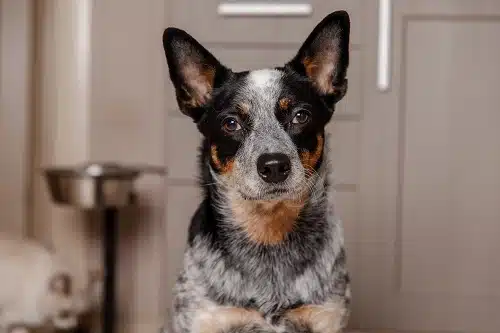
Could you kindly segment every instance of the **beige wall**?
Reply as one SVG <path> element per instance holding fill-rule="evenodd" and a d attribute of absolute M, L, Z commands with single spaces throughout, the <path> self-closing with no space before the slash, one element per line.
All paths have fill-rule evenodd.
<path fill-rule="evenodd" d="M 31 118 L 32 76 L 33 10 L 29 0 L 0 0 L 0 167 L 0 231 L 6 231 L 21 235 L 27 233 L 28 226 L 30 221 L 30 190 L 31 182 L 29 169 L 31 164 L 30 129 Z"/>
<path fill-rule="evenodd" d="M 88 140 L 89 70 L 89 55 L 86 51 L 90 41 L 85 31 L 90 23 L 88 1 L 41 1 L 37 3 L 37 37 L 38 43 L 36 53 L 37 65 L 36 70 L 37 82 L 35 110 L 35 168 L 34 172 L 35 210 L 34 234 L 43 241 L 61 249 L 61 253 L 73 261 L 83 274 L 85 268 L 84 255 L 85 241 L 82 216 L 78 212 L 58 207 L 51 204 L 45 182 L 39 169 L 47 166 L 83 162 L 88 156 Z"/>
<path fill-rule="evenodd" d="M 38 49 L 36 121 L 36 166 L 77 163 L 89 160 L 109 160 L 130 163 L 165 164 L 165 117 L 163 108 L 164 64 L 161 41 L 164 24 L 164 1 L 158 0 L 147 1 L 123 0 L 91 1 L 41 0 L 37 3 L 38 35 Z M 160 177 L 144 176 L 137 184 L 140 201 L 138 209 L 128 209 L 121 214 L 118 284 L 120 332 L 137 332 L 143 329 L 156 331 L 161 324 L 162 309 L 161 284 L 163 249 L 164 180 Z M 86 214 L 66 208 L 56 207 L 50 202 L 43 179 L 35 172 L 35 235 L 44 241 L 52 243 L 74 261 L 83 273 L 86 267 L 100 265 L 100 228 L 97 214 Z"/>

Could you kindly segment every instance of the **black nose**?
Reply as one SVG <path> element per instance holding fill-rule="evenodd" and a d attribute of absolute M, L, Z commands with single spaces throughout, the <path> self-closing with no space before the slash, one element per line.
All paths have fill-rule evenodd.
<path fill-rule="evenodd" d="M 269 183 L 276 183 L 283 182 L 288 176 L 290 172 L 291 167 L 291 163 L 289 158 L 285 154 L 279 153 L 274 153 L 270 154 L 266 153 L 258 157 L 257 164 L 257 169 L 260 176 L 263 180 Z"/>

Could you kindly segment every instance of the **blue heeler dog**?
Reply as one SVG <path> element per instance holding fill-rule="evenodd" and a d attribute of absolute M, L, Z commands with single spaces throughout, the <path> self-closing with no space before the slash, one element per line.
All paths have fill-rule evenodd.
<path fill-rule="evenodd" d="M 350 19 L 346 11 L 337 11 L 325 17 L 314 29 L 291 60 L 281 67 L 241 72 L 235 72 L 221 64 L 212 54 L 185 31 L 174 28 L 165 29 L 163 43 L 171 80 L 175 88 L 179 109 L 192 119 L 203 136 L 199 158 L 200 181 L 204 192 L 203 200 L 191 220 L 183 268 L 176 283 L 172 318 L 173 333 L 241 333 L 245 332 L 332 333 L 343 331 L 349 315 L 350 291 L 343 237 L 343 228 L 333 208 L 331 172 L 324 126 L 331 120 L 336 104 L 346 95 L 349 52 Z"/>

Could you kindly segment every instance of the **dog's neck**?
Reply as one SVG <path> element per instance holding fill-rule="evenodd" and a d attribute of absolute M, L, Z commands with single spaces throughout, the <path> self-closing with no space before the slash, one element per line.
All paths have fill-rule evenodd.
<path fill-rule="evenodd" d="M 225 222 L 234 224 L 251 240 L 256 243 L 266 245 L 275 245 L 281 243 L 294 228 L 300 214 L 306 203 L 307 198 L 300 198 L 288 200 L 258 201 L 260 200 L 247 200 L 240 197 L 228 198 L 226 203 L 230 211 Z"/>

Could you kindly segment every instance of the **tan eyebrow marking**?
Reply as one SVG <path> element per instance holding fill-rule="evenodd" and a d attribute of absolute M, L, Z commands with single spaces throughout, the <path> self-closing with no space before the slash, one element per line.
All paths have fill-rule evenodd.
<path fill-rule="evenodd" d="M 248 114 L 250 110 L 250 106 L 249 104 L 244 102 L 241 102 L 236 105 L 236 107 L 237 111 L 243 115 L 247 115 Z"/>
<path fill-rule="evenodd" d="M 232 171 L 234 164 L 234 160 L 230 159 L 224 164 L 221 162 L 218 156 L 217 147 L 216 145 L 212 145 L 211 148 L 211 154 L 212 160 L 216 168 L 222 173 L 227 173 L 231 171 Z"/>
<path fill-rule="evenodd" d="M 317 144 L 316 148 L 314 152 L 310 152 L 308 151 L 304 152 L 300 155 L 302 164 L 303 164 L 304 168 L 309 170 L 313 170 L 322 154 L 323 148 L 324 139 L 322 135 L 317 135 Z"/>
<path fill-rule="evenodd" d="M 287 110 L 289 108 L 291 101 L 289 98 L 285 97 L 286 98 L 281 98 L 279 101 L 279 105 L 280 109 L 285 110 Z"/>

